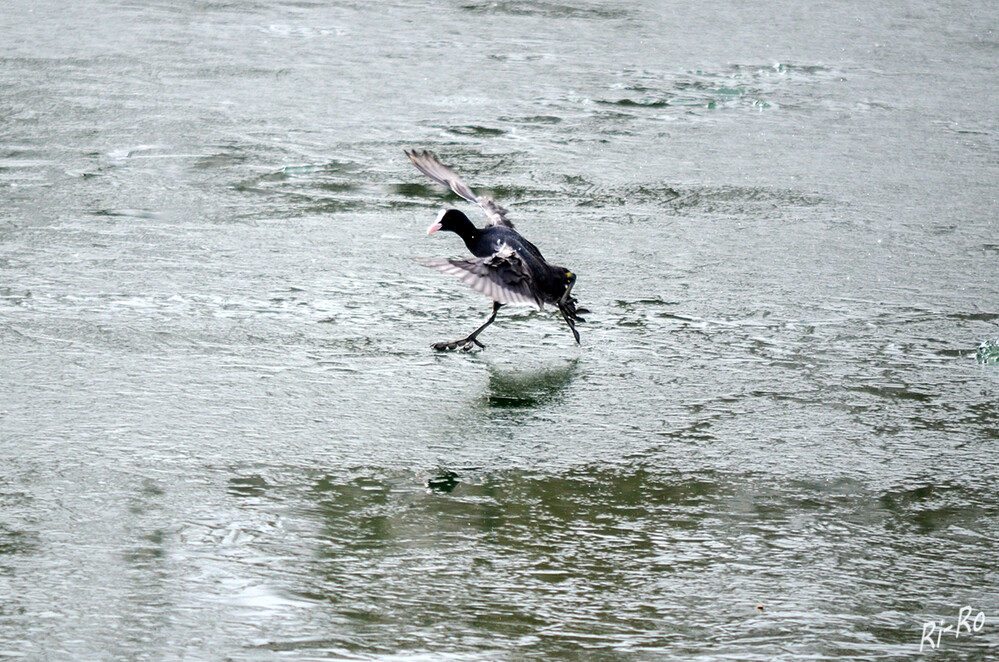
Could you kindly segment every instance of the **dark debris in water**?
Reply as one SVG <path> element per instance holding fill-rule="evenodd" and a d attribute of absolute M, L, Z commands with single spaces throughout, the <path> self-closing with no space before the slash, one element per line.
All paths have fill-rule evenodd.
<path fill-rule="evenodd" d="M 454 471 L 442 469 L 430 477 L 425 480 L 425 485 L 429 491 L 444 493 L 450 493 L 458 486 L 460 475 Z"/>

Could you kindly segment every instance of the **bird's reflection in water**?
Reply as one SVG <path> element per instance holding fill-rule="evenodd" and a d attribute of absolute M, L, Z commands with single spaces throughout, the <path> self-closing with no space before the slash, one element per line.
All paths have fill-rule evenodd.
<path fill-rule="evenodd" d="M 528 371 L 507 371 L 490 366 L 489 380 L 484 399 L 488 407 L 501 408 L 518 408 L 539 406 L 552 401 L 559 397 L 574 378 L 577 364 L 576 359 L 556 367 L 549 367 Z"/>

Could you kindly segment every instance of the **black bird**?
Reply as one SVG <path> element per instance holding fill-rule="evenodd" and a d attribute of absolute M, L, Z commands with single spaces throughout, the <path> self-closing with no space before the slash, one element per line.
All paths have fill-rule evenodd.
<path fill-rule="evenodd" d="M 475 257 L 471 259 L 431 259 L 426 261 L 427 266 L 458 277 L 467 285 L 493 299 L 492 312 L 486 322 L 466 337 L 456 341 L 435 343 L 431 346 L 436 350 L 471 349 L 473 345 L 484 347 L 477 339 L 478 335 L 495 320 L 498 311 L 504 304 L 533 306 L 541 311 L 546 303 L 557 306 L 577 342 L 580 338 L 574 323 L 585 321 L 576 314 L 589 311 L 575 308 L 577 300 L 570 295 L 577 276 L 566 268 L 548 263 L 537 248 L 518 233 L 507 217 L 507 210 L 488 197 L 476 195 L 455 172 L 442 164 L 431 153 L 406 150 L 406 154 L 420 172 L 446 186 L 463 198 L 478 205 L 487 215 L 489 222 L 485 228 L 476 228 L 464 213 L 456 209 L 442 210 L 426 233 L 444 230 L 456 233 Z"/>

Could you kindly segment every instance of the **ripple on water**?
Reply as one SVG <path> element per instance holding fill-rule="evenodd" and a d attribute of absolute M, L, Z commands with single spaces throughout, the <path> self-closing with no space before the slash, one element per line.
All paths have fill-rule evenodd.
<path fill-rule="evenodd" d="M 998 559 L 992 553 L 958 569 L 937 562 L 995 533 L 996 509 L 985 489 L 925 482 L 878 485 L 862 480 L 760 482 L 754 474 L 701 471 L 659 472 L 651 469 L 589 466 L 553 473 L 521 469 L 502 471 L 462 467 L 446 490 L 427 490 L 419 475 L 362 467 L 318 475 L 299 488 L 280 478 L 268 486 L 254 473 L 233 477 L 233 493 L 250 513 L 280 510 L 288 534 L 254 526 L 255 536 L 235 543 L 268 550 L 261 560 L 288 553 L 311 558 L 304 573 L 285 574 L 284 594 L 308 596 L 310 608 L 323 606 L 323 643 L 358 655 L 442 648 L 458 652 L 513 647 L 526 655 L 557 655 L 580 648 L 617 653 L 663 650 L 708 656 L 748 646 L 773 652 L 808 649 L 836 632 L 837 650 L 857 652 L 876 640 L 868 653 L 881 656 L 889 646 L 910 644 L 912 625 L 898 614 L 933 608 L 923 602 L 941 582 L 970 581 L 976 605 L 990 604 L 983 583 Z M 295 650 L 295 641 L 273 639 L 264 645 Z"/>
<path fill-rule="evenodd" d="M 554 19 L 586 19 L 597 20 L 620 19 L 630 17 L 630 12 L 622 9 L 602 7 L 597 3 L 590 3 L 566 4 L 554 2 L 544 2 L 521 0 L 487 0 L 482 2 L 469 3 L 461 6 L 464 10 L 475 13 L 492 14 L 502 14 L 514 16 L 535 16 Z"/>

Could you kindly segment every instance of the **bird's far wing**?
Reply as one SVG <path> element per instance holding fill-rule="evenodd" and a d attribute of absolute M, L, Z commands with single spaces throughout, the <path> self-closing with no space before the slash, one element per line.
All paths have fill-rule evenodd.
<path fill-rule="evenodd" d="M 424 262 L 427 266 L 458 277 L 463 283 L 503 304 L 530 306 L 541 310 L 544 304 L 533 292 L 533 277 L 524 262 L 515 251 L 504 245 L 498 252 L 486 258 L 458 259 L 429 259 Z"/>
<path fill-rule="evenodd" d="M 507 216 L 508 211 L 488 196 L 479 196 L 452 170 L 441 163 L 428 151 L 419 152 L 415 150 L 406 150 L 405 152 L 417 169 L 432 179 L 448 187 L 458 195 L 465 199 L 478 205 L 484 210 L 491 224 L 514 228 Z"/>

